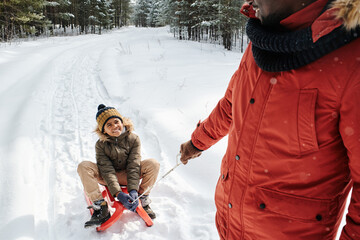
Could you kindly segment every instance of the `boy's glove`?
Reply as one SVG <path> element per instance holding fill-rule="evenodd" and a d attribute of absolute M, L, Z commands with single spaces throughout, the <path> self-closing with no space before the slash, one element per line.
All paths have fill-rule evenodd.
<path fill-rule="evenodd" d="M 131 190 L 129 193 L 130 197 L 133 198 L 133 201 L 138 198 L 138 192 L 135 190 Z M 134 212 L 135 212 L 135 211 L 139 204 L 139 200 L 137 200 L 131 205 L 133 205 L 130 210 Z"/>
<path fill-rule="evenodd" d="M 138 203 L 136 204 L 135 202 L 134 204 L 132 203 L 134 200 L 130 195 L 123 192 L 119 192 L 117 196 L 117 198 L 124 206 L 126 208 L 132 211 L 135 211 L 136 207 L 137 207 Z M 137 190 L 133 190 L 129 192 L 135 191 Z M 136 205 L 135 209 L 134 206 L 134 205 Z M 137 193 L 136 194 L 137 196 Z"/>
<path fill-rule="evenodd" d="M 180 159 L 181 161 L 184 165 L 187 164 L 188 160 L 192 159 L 193 158 L 199 157 L 201 155 L 202 151 L 198 149 L 192 144 L 191 140 L 190 140 L 186 142 L 182 144 L 181 143 L 180 150 L 181 155 Z"/>

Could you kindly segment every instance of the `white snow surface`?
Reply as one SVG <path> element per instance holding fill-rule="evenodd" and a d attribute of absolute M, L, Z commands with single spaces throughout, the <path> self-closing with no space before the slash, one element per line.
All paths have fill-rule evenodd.
<path fill-rule="evenodd" d="M 0 190 L 0 239 L 119 239 L 158 240 L 212 240 L 219 239 L 215 225 L 215 207 L 213 198 L 221 161 L 227 143 L 225 138 L 185 166 L 181 165 L 157 185 L 151 193 L 152 207 L 157 216 L 152 227 L 147 227 L 141 218 L 127 210 L 115 225 L 100 234 L 94 229 L 84 229 L 83 225 L 90 217 L 86 205 L 81 182 L 76 170 L 79 163 L 84 160 L 95 161 L 95 144 L 97 137 L 93 131 L 96 125 L 95 117 L 99 103 L 117 108 L 123 116 L 129 117 L 134 122 L 135 132 L 142 141 L 142 158 L 156 158 L 161 164 L 159 178 L 176 164 L 176 156 L 182 143 L 188 140 L 198 121 L 207 117 L 225 92 L 227 86 L 241 59 L 241 53 L 224 50 L 222 46 L 203 43 L 175 40 L 167 27 L 154 29 L 129 27 L 101 35 L 89 35 L 73 37 L 56 37 L 13 44 L 0 44 Z"/>

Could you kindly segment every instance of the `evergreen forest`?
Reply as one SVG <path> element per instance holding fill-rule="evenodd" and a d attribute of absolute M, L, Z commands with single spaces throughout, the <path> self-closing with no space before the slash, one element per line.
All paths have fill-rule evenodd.
<path fill-rule="evenodd" d="M 216 44 L 221 44 L 230 51 L 234 47 L 243 51 L 246 19 L 239 13 L 243 1 L 224 0 L 102 0 L 0 0 L 0 41 L 8 42 L 21 38 L 29 38 L 41 36 L 48 36 L 90 34 L 100 34 L 104 31 L 131 25 L 138 27 L 159 27 L 169 25 L 174 37 L 183 40 L 210 42 Z"/>

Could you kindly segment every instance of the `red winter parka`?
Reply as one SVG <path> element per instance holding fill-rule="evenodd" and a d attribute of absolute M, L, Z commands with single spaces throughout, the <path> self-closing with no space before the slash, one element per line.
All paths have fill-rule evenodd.
<path fill-rule="evenodd" d="M 221 239 L 236 240 L 330 240 L 335 238 L 345 206 L 346 198 L 353 185 L 353 190 L 347 217 L 347 222 L 342 232 L 341 240 L 360 239 L 360 38 L 353 34 L 354 38 L 342 46 L 328 52 L 310 63 L 292 69 L 291 64 L 280 64 L 276 66 L 256 60 L 258 56 L 253 41 L 244 54 L 239 67 L 231 79 L 226 93 L 206 120 L 198 124 L 191 138 L 195 147 L 205 151 L 228 133 L 228 146 L 221 165 L 221 173 L 216 187 L 215 200 L 217 210 L 216 217 L 216 225 Z M 332 15 L 325 15 L 328 11 L 339 12 L 344 1 L 336 0 L 337 10 L 333 8 L 325 12 L 310 26 L 313 43 L 325 39 L 338 28 L 344 29 Z M 358 20 L 355 25 L 347 28 L 360 28 Z M 359 9 L 358 0 L 351 1 Z M 360 20 L 360 11 L 355 9 Z M 311 52 L 317 52 L 316 45 Z"/>

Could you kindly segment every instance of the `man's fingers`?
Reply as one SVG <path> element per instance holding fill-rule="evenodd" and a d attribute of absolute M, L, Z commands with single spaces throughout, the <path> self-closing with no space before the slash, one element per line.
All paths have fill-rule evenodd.
<path fill-rule="evenodd" d="M 188 160 L 182 159 L 181 161 L 185 166 L 188 162 Z"/>
<path fill-rule="evenodd" d="M 181 143 L 180 149 L 180 153 L 182 153 L 184 149 L 184 144 L 185 146 L 184 142 L 182 145 Z"/>
<path fill-rule="evenodd" d="M 185 161 L 188 160 L 188 154 L 184 151 L 180 151 L 181 154 L 180 159 L 181 161 Z"/>
<path fill-rule="evenodd" d="M 201 152 L 200 152 L 191 145 L 191 141 L 189 141 L 180 145 L 180 152 L 181 156 L 180 157 L 180 161 L 185 165 L 187 164 L 188 160 L 199 157 L 201 154 Z"/>

